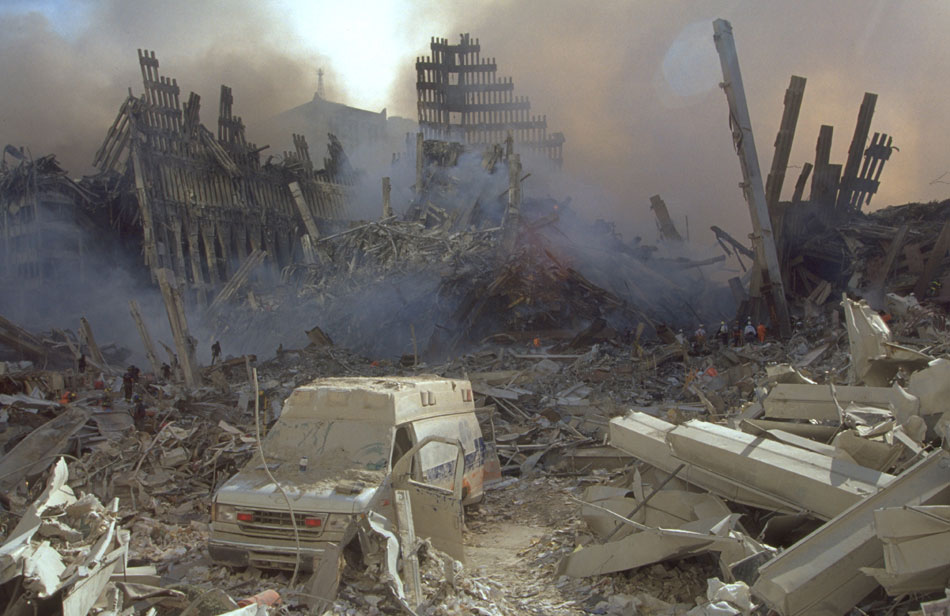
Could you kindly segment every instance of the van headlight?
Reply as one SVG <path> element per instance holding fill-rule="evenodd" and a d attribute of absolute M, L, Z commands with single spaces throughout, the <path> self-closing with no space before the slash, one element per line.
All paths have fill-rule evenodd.
<path fill-rule="evenodd" d="M 350 524 L 351 516 L 347 514 L 332 514 L 329 515 L 324 528 L 324 532 L 344 532 Z"/>
<path fill-rule="evenodd" d="M 215 521 L 228 522 L 232 522 L 236 521 L 236 509 L 234 506 L 214 503 L 212 507 L 212 519 Z"/>

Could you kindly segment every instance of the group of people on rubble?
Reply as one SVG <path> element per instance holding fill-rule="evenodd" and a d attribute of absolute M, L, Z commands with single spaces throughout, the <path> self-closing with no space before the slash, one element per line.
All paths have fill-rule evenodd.
<path fill-rule="evenodd" d="M 756 342 L 764 343 L 767 335 L 767 327 L 762 323 L 754 326 L 750 316 L 744 327 L 740 327 L 740 321 L 734 321 L 732 328 L 723 319 L 713 335 L 721 347 L 729 346 L 730 342 L 736 347 Z M 693 335 L 693 347 L 698 353 L 709 349 L 709 337 L 704 325 L 700 323 Z"/>
<path fill-rule="evenodd" d="M 149 431 L 154 412 L 150 412 L 145 403 L 144 395 L 161 395 L 159 390 L 152 381 L 143 382 L 141 369 L 131 363 L 121 377 L 123 397 L 135 422 L 136 429 Z M 104 376 L 96 377 L 89 373 L 89 362 L 84 352 L 77 359 L 76 368 L 79 374 L 79 387 L 86 387 L 90 385 L 101 393 L 90 401 L 105 409 L 113 409 L 113 387 L 118 387 L 118 381 L 108 382 Z M 160 370 L 160 382 L 169 383 L 178 368 L 177 357 L 173 357 L 172 364 L 162 363 Z M 77 393 L 66 389 L 59 400 L 60 405 L 67 406 L 77 400 Z M 212 356 L 212 365 L 221 359 L 222 352 L 220 341 L 214 341 L 211 348 Z"/>

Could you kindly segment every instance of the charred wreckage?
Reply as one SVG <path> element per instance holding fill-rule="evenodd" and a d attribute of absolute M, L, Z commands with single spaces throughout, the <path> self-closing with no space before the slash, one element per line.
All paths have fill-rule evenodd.
<path fill-rule="evenodd" d="M 81 281 L 133 254 L 140 288 L 159 297 L 171 338 L 159 339 L 137 296 L 126 297 L 136 350 L 97 342 L 90 319 L 77 315 L 77 330 L 37 328 L 0 315 L 0 601 L 7 614 L 340 613 L 481 614 L 944 614 L 950 604 L 950 357 L 946 312 L 950 218 L 949 202 L 898 206 L 865 213 L 894 148 L 891 136 L 870 132 L 877 95 L 865 94 L 845 163 L 830 162 L 832 126 L 821 126 L 814 161 L 804 164 L 789 202 L 780 200 L 806 80 L 792 76 L 770 168 L 763 182 L 730 24 L 717 19 L 713 30 L 753 231 L 750 245 L 713 226 L 722 254 L 695 259 L 661 195 L 648 198 L 657 222 L 658 245 L 623 238 L 609 221 L 584 221 L 569 200 L 531 195 L 531 165 L 561 165 L 565 136 L 553 131 L 467 33 L 455 44 L 432 38 L 430 55 L 417 59 L 418 127 L 381 182 L 354 167 L 336 135 L 328 135 L 327 153 L 318 169 L 302 131 L 279 157 L 248 141 L 229 88 L 221 86 L 216 133 L 202 124 L 197 93 L 182 102 L 177 81 L 161 75 L 154 52 L 139 51 L 144 93 L 126 98 L 93 159 L 98 173 L 74 181 L 51 155 L 34 158 L 23 148 L 6 146 L 0 171 L 0 234 L 5 310 L 43 323 L 41 288 Z M 350 212 L 370 184 L 379 216 L 355 221 Z M 411 177 L 408 202 L 393 203 L 395 176 Z M 734 259 L 742 274 L 724 277 L 718 265 Z M 134 353 L 148 368 L 120 369 Z M 198 361 L 206 344 L 212 346 L 211 363 Z"/>

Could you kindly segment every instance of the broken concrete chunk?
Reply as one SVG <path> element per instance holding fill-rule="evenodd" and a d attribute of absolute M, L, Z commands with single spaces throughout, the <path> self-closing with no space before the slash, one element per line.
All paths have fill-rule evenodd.
<path fill-rule="evenodd" d="M 950 360 L 943 358 L 933 360 L 924 368 L 910 375 L 907 392 L 920 400 L 921 414 L 927 415 L 932 414 L 941 414 L 950 412 Z"/>
<path fill-rule="evenodd" d="M 887 386 L 898 370 L 903 367 L 909 371 L 920 369 L 933 359 L 931 356 L 892 343 L 890 330 L 878 314 L 871 309 L 864 300 L 856 302 L 844 296 L 842 303 L 845 314 L 851 352 L 851 383 L 856 384 L 864 384 L 872 386 Z"/>
<path fill-rule="evenodd" d="M 847 455 L 847 459 L 859 465 L 879 471 L 885 471 L 892 468 L 903 453 L 904 448 L 900 443 L 894 444 L 864 438 L 854 431 L 848 430 L 840 433 L 835 437 L 833 444 L 835 449 Z"/>
<path fill-rule="evenodd" d="M 883 542 L 885 567 L 883 572 L 870 568 L 868 573 L 876 578 L 890 594 L 938 590 L 944 588 L 950 577 L 950 505 L 915 506 L 906 505 L 902 507 L 882 508 L 874 512 L 874 525 L 878 538 Z"/>
<path fill-rule="evenodd" d="M 749 587 L 744 582 L 725 583 L 716 578 L 707 579 L 707 598 L 709 604 L 695 608 L 689 612 L 686 616 L 701 616 L 719 614 L 738 614 L 749 615 L 755 607 L 751 599 L 751 593 Z"/>
<path fill-rule="evenodd" d="M 609 543 L 578 548 L 560 563 L 558 574 L 574 577 L 584 577 L 631 569 L 708 550 L 721 549 L 726 544 L 739 542 L 727 533 L 733 528 L 738 517 L 730 515 L 725 518 L 708 518 L 685 524 L 678 529 L 645 529 Z"/>
<path fill-rule="evenodd" d="M 788 364 L 779 364 L 766 366 L 766 371 L 767 379 L 771 382 L 778 383 L 816 385 L 815 381 L 808 378 L 803 375 L 794 367 Z"/>
<path fill-rule="evenodd" d="M 170 468 L 175 468 L 188 461 L 189 457 L 189 453 L 182 447 L 178 447 L 162 453 L 161 458 L 161 463 L 163 467 Z"/>
<path fill-rule="evenodd" d="M 882 508 L 945 502 L 950 496 L 947 468 L 950 463 L 945 452 L 937 452 L 919 462 L 877 493 L 859 501 L 827 523 L 783 552 L 760 569 L 760 576 L 752 588 L 754 594 L 783 616 L 822 614 L 844 614 L 877 587 L 877 582 L 860 571 L 861 567 L 880 568 L 884 563 L 883 546 L 874 529 L 874 512 Z"/>

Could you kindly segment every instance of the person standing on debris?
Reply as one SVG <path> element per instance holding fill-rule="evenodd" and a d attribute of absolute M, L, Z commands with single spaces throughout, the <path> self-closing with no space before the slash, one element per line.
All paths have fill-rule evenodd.
<path fill-rule="evenodd" d="M 740 326 L 738 319 L 734 324 L 732 333 L 733 343 L 734 346 L 737 347 L 741 346 L 742 342 L 742 330 Z"/>
<path fill-rule="evenodd" d="M 267 396 L 263 390 L 258 391 L 257 407 L 261 415 L 264 419 L 263 423 L 268 426 L 269 400 Z"/>
<path fill-rule="evenodd" d="M 77 364 L 78 372 L 81 374 L 85 373 L 87 366 L 87 362 L 85 354 L 81 354 L 78 360 Z"/>
<path fill-rule="evenodd" d="M 137 429 L 140 431 L 145 431 L 146 426 L 147 414 L 146 407 L 140 395 L 136 393 L 133 397 L 132 401 L 134 405 L 132 411 L 133 419 Z"/>
<path fill-rule="evenodd" d="M 214 341 L 213 346 L 212 344 L 211 350 L 212 354 L 211 365 L 214 365 L 221 355 L 222 351 L 219 341 Z"/>
<path fill-rule="evenodd" d="M 132 370 L 133 366 L 130 366 L 122 378 L 123 384 L 123 392 L 125 401 L 130 403 L 132 396 L 135 381 L 135 376 Z"/>
<path fill-rule="evenodd" d="M 761 322 L 756 328 L 758 339 L 760 343 L 764 343 L 766 335 L 767 330 L 766 326 Z"/>
<path fill-rule="evenodd" d="M 166 382 L 170 381 L 171 375 L 171 366 L 167 363 L 163 363 L 161 367 L 161 371 L 162 379 Z"/>
<path fill-rule="evenodd" d="M 749 343 L 753 342 L 757 338 L 757 333 L 756 329 L 752 324 L 751 318 L 749 318 L 743 332 L 744 337 L 746 342 Z"/>
<path fill-rule="evenodd" d="M 718 332 L 722 347 L 728 346 L 729 340 L 729 328 L 723 319 L 720 325 Z"/>
<path fill-rule="evenodd" d="M 704 328 L 703 324 L 699 324 L 699 326 L 694 333 L 695 343 L 697 351 L 704 351 L 706 347 L 706 331 Z"/>

